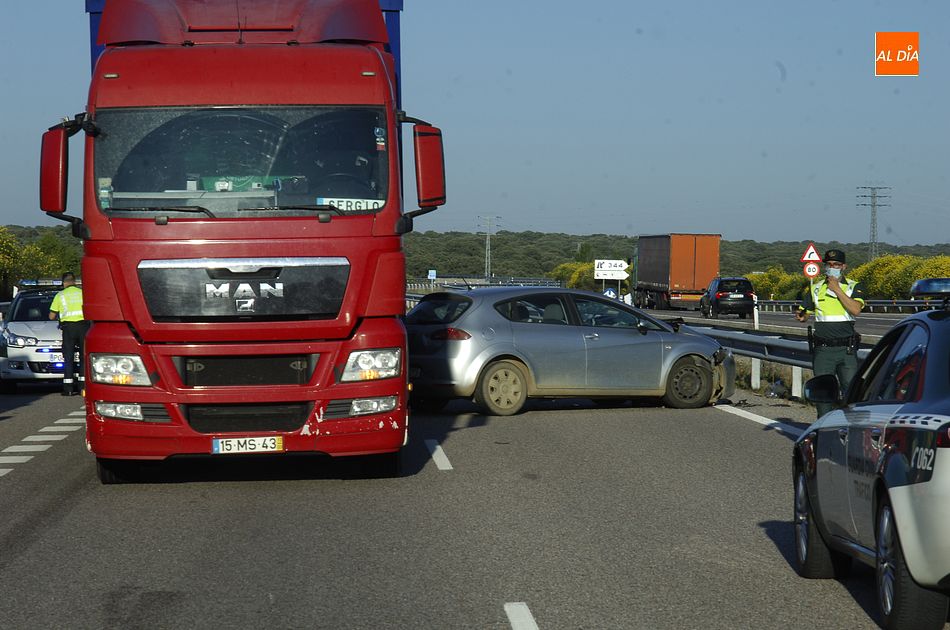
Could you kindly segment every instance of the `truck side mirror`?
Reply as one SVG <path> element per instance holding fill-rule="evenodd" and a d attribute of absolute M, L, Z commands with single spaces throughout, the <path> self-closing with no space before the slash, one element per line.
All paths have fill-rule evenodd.
<path fill-rule="evenodd" d="M 55 128 L 45 132 L 42 138 L 40 184 L 40 207 L 44 212 L 63 213 L 66 209 L 68 163 L 68 134 L 65 128 Z"/>
<path fill-rule="evenodd" d="M 414 147 L 418 200 L 420 208 L 432 210 L 446 203 L 444 159 L 443 151 L 442 134 L 441 129 L 428 125 L 417 123 L 414 127 Z"/>

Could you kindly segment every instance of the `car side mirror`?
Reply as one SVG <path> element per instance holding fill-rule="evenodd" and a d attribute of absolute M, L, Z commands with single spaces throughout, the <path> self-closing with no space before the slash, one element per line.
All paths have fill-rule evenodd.
<path fill-rule="evenodd" d="M 638 321 L 637 325 L 637 329 L 640 334 L 643 335 L 647 335 L 649 331 L 649 329 L 642 321 Z"/>
<path fill-rule="evenodd" d="M 836 404 L 840 402 L 841 398 L 840 391 L 840 386 L 836 375 L 830 374 L 816 376 L 810 379 L 804 384 L 804 397 L 811 402 Z"/>
<path fill-rule="evenodd" d="M 40 206 L 43 211 L 57 213 L 65 212 L 66 208 L 68 164 L 68 139 L 69 135 L 66 129 L 59 127 L 47 131 L 43 134 L 41 152 L 40 193 Z"/>

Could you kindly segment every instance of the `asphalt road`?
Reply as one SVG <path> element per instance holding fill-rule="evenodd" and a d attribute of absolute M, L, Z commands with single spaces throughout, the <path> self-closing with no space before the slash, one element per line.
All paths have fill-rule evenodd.
<path fill-rule="evenodd" d="M 76 426 L 80 401 L 41 390 L 0 399 L 0 457 L 33 457 L 0 464 L 0 536 L 0 626 L 82 628 L 262 627 L 285 628 L 584 628 L 876 628 L 872 572 L 862 568 L 844 582 L 803 580 L 792 569 L 790 436 L 814 416 L 810 408 L 741 391 L 731 402 L 746 418 L 719 408 L 674 411 L 652 403 L 603 408 L 584 401 L 533 401 L 525 413 L 511 418 L 483 417 L 468 403 L 456 402 L 440 415 L 415 415 L 402 479 L 364 479 L 357 464 L 311 458 L 219 459 L 163 466 L 136 485 L 100 486 L 81 431 L 62 428 Z M 778 421 L 784 425 L 763 426 L 751 414 Z M 44 450 L 6 449 L 49 444 Z"/>

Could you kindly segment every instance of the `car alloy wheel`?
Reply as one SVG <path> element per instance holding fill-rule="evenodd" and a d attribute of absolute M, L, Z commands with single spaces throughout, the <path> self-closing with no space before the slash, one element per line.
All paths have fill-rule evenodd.
<path fill-rule="evenodd" d="M 487 367 L 480 380 L 475 395 L 475 401 L 487 414 L 504 416 L 517 414 L 523 407 L 527 397 L 527 380 L 523 370 L 519 365 L 509 361 L 499 361 Z"/>
<path fill-rule="evenodd" d="M 796 560 L 796 570 L 803 578 L 822 579 L 836 577 L 845 577 L 850 571 L 852 561 L 850 557 L 828 547 L 817 528 L 807 492 L 807 483 L 805 474 L 799 465 L 795 473 L 794 504 L 794 525 Z"/>

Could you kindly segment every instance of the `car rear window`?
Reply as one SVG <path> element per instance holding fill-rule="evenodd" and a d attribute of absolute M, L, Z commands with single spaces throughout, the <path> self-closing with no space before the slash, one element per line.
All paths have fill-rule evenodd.
<path fill-rule="evenodd" d="M 451 294 L 431 294 L 424 297 L 406 316 L 406 324 L 444 324 L 456 321 L 471 305 L 472 300 L 466 296 Z"/>
<path fill-rule="evenodd" d="M 719 291 L 740 292 L 752 292 L 753 289 L 750 281 L 746 280 L 723 280 L 720 284 Z"/>

